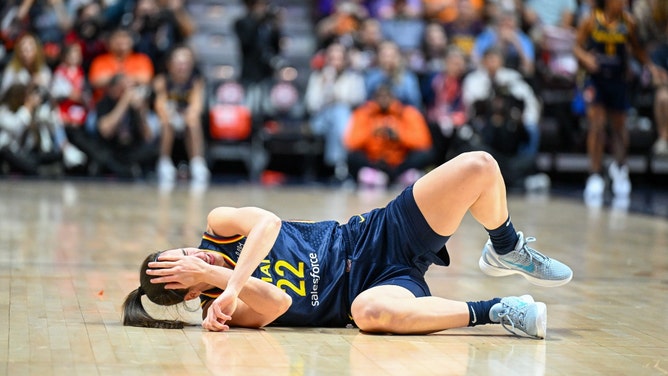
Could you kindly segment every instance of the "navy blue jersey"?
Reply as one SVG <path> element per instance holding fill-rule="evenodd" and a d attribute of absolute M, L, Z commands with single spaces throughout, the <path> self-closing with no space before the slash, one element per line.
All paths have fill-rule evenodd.
<path fill-rule="evenodd" d="M 349 303 L 347 297 L 347 279 L 346 275 L 347 259 L 340 225 L 334 221 L 312 222 L 283 221 L 280 232 L 272 249 L 251 276 L 276 285 L 292 297 L 292 304 L 288 311 L 273 323 L 294 326 L 344 326 L 351 321 L 349 314 Z M 246 238 L 242 236 L 226 238 L 205 233 L 199 248 L 221 252 L 235 266 Z M 203 299 L 208 299 L 209 293 Z"/>
<path fill-rule="evenodd" d="M 353 322 L 349 312 L 353 298 L 369 288 L 384 285 L 394 285 L 404 287 L 418 297 L 431 295 L 423 275 L 431 264 L 448 265 L 449 257 L 444 246 L 448 237 L 435 234 L 419 211 L 410 187 L 386 206 L 351 218 L 347 223 L 342 225 L 333 221 L 311 222 L 283 221 L 276 241 L 269 253 L 252 275 L 273 284 L 282 289 L 292 297 L 292 303 L 287 312 L 272 323 L 277 325 L 296 326 L 344 326 Z M 205 233 L 199 248 L 221 252 L 231 265 L 235 266 L 246 239 L 242 236 L 224 238 Z M 218 295 L 219 291 L 207 291 L 201 298 L 204 303 Z"/>
<path fill-rule="evenodd" d="M 620 20 L 610 24 L 606 21 L 604 13 L 600 10 L 594 10 L 594 25 L 589 38 L 588 45 L 588 49 L 596 55 L 599 66 L 599 71 L 593 76 L 600 76 L 607 79 L 625 80 L 629 56 L 627 45 L 630 37 L 630 26 L 626 20 L 629 16 L 625 14 Z"/>

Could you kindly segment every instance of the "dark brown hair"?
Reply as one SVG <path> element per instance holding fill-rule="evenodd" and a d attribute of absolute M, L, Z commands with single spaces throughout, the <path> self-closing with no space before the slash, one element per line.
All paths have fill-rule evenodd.
<path fill-rule="evenodd" d="M 141 295 L 145 295 L 154 303 L 163 306 L 170 306 L 184 302 L 188 290 L 184 289 L 165 289 L 165 284 L 157 284 L 149 282 L 152 277 L 145 273 L 148 269 L 148 263 L 156 260 L 162 252 L 156 252 L 147 256 L 140 268 L 140 286 L 128 294 L 123 304 L 123 325 L 128 326 L 173 329 L 182 329 L 187 323 L 177 320 L 163 320 L 155 319 L 148 314 L 143 306 L 141 299 Z"/>

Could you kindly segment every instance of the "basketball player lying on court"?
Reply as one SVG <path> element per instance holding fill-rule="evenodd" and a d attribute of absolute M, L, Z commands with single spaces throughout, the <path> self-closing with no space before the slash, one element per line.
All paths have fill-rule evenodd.
<path fill-rule="evenodd" d="M 534 250 L 529 245 L 534 239 L 515 231 L 508 212 L 504 182 L 494 158 L 483 152 L 471 152 L 459 156 L 428 173 L 384 207 L 353 217 L 345 224 L 329 221 L 314 222 L 282 221 L 273 213 L 254 207 L 233 208 L 221 207 L 213 209 L 208 216 L 207 227 L 199 247 L 167 250 L 149 255 L 140 268 L 140 287 L 129 294 L 124 303 L 123 325 L 171 328 L 183 327 L 183 322 L 152 319 L 142 306 L 141 297 L 144 293 L 157 305 L 171 305 L 199 297 L 203 307 L 203 327 L 212 331 L 226 331 L 231 326 L 260 328 L 266 325 L 336 327 L 351 324 L 366 332 L 409 334 L 426 334 L 451 328 L 500 323 L 513 334 L 519 330 L 532 337 L 544 338 L 546 334 L 547 307 L 530 296 L 496 298 L 485 301 L 460 302 L 432 296 L 423 276 L 430 264 L 449 265 L 449 256 L 444 245 L 457 228 L 467 211 L 489 232 L 489 239 L 483 249 L 479 264 L 484 273 L 494 276 L 519 274 L 540 286 L 559 286 L 571 281 L 572 272 L 569 267 Z"/>

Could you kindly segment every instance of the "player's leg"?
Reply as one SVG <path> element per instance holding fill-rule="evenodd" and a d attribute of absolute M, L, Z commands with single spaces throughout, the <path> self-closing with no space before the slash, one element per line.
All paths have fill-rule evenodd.
<path fill-rule="evenodd" d="M 668 155 L 668 86 L 662 85 L 656 89 L 655 93 L 654 108 L 654 119 L 658 135 L 657 139 L 653 147 L 653 151 L 655 155 Z"/>
<path fill-rule="evenodd" d="M 602 167 L 605 145 L 605 130 L 607 119 L 606 109 L 602 104 L 592 103 L 587 110 L 588 124 L 588 128 L 586 142 L 589 161 L 589 174 L 583 194 L 585 202 L 588 206 L 598 206 L 602 205 L 605 188 L 605 181 L 602 175 Z"/>
<path fill-rule="evenodd" d="M 629 137 L 628 130 L 626 126 L 626 111 L 622 110 L 610 110 L 611 135 L 612 153 L 613 151 L 614 161 L 609 167 L 608 174 L 612 182 L 612 189 L 613 193 L 616 198 L 628 198 L 631 192 L 631 184 L 628 167 L 626 163 L 627 155 L 629 144 Z"/>
<path fill-rule="evenodd" d="M 505 222 L 508 216 L 505 185 L 497 163 L 490 154 L 483 152 L 471 152 L 461 154 L 426 174 L 415 183 L 413 190 L 415 200 L 421 212 L 434 231 L 441 235 L 451 236 L 459 226 L 466 212 L 470 211 L 474 218 L 486 228 L 496 228 Z"/>
<path fill-rule="evenodd" d="M 456 301 L 433 296 L 415 297 L 408 289 L 394 285 L 384 285 L 371 288 L 358 295 L 353 302 L 351 310 L 356 324 L 361 330 L 368 332 L 404 334 L 426 334 L 448 329 L 496 323 L 501 323 L 509 330 L 517 329 L 533 337 L 545 338 L 547 314 L 544 303 L 534 302 L 531 296 L 499 298 L 486 301 L 470 302 Z"/>
<path fill-rule="evenodd" d="M 521 232 L 515 231 L 508 212 L 505 185 L 497 163 L 490 155 L 484 152 L 463 153 L 433 170 L 415 183 L 413 194 L 417 205 L 425 219 L 434 232 L 440 235 L 449 236 L 455 232 L 467 210 L 489 232 L 490 239 L 485 246 L 480 263 L 481 270 L 490 275 L 501 276 L 519 273 L 533 283 L 545 286 L 557 286 L 570 282 L 573 272 L 565 265 L 541 254 L 527 245 L 533 238 L 524 236 Z"/>

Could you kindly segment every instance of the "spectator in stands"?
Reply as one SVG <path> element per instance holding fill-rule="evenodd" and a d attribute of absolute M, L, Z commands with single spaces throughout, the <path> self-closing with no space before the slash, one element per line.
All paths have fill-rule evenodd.
<path fill-rule="evenodd" d="M 577 0 L 531 0 L 525 2 L 523 8 L 523 18 L 525 27 L 535 44 L 539 58 L 536 65 L 536 81 L 544 88 L 557 87 L 567 85 L 575 86 L 578 67 L 576 59 L 572 52 L 575 41 L 575 14 L 577 10 Z"/>
<path fill-rule="evenodd" d="M 485 146 L 492 148 L 491 153 L 498 157 L 499 163 L 509 186 L 531 185 L 526 179 L 532 176 L 535 171 L 535 157 L 538 151 L 540 139 L 540 130 L 538 124 L 540 116 L 540 105 L 531 87 L 519 72 L 504 66 L 504 52 L 499 48 L 491 47 L 484 54 L 480 67 L 466 76 L 463 82 L 462 96 L 469 118 L 478 117 L 481 121 L 480 126 L 473 125 L 481 135 Z M 540 178 L 544 181 L 546 176 L 541 174 Z M 546 184 L 540 184 L 542 189 Z"/>
<path fill-rule="evenodd" d="M 525 25 L 530 29 L 541 28 L 545 26 L 558 27 L 568 29 L 572 29 L 575 24 L 575 14 L 577 10 L 577 0 L 529 0 L 524 2 L 523 11 L 523 17 Z"/>
<path fill-rule="evenodd" d="M 397 8 L 396 6 L 397 0 L 370 0 L 368 1 L 363 1 L 367 8 L 370 17 L 375 18 L 380 20 L 393 18 L 396 16 Z M 422 0 L 401 0 L 406 4 L 400 6 L 403 8 L 402 12 L 407 16 L 412 18 L 421 17 L 422 13 Z"/>
<path fill-rule="evenodd" d="M 378 52 L 378 63 L 377 67 L 373 67 L 366 71 L 365 77 L 366 93 L 373 94 L 382 83 L 391 83 L 394 97 L 404 104 L 412 106 L 421 110 L 422 104 L 422 100 L 419 83 L 416 75 L 405 67 L 405 62 L 398 47 L 394 42 L 388 41 L 384 41 L 379 45 Z"/>
<path fill-rule="evenodd" d="M 34 0 L 22 0 L 19 5 L 18 2 L 13 9 L 9 8 L 7 16 L 11 17 L 13 16 L 20 26 L 21 31 L 26 32 L 30 32 L 36 36 L 44 47 L 44 57 L 50 66 L 56 63 L 60 53 L 60 45 L 66 32 L 72 27 L 72 17 L 68 12 L 65 2 L 62 0 L 38 1 Z M 5 19 L 2 23 L 11 24 L 13 20 Z"/>
<path fill-rule="evenodd" d="M 158 6 L 162 9 L 167 9 L 170 13 L 175 23 L 179 35 L 185 40 L 194 34 L 197 28 L 195 21 L 192 17 L 185 5 L 186 4 L 185 0 L 158 0 Z"/>
<path fill-rule="evenodd" d="M 480 15 L 485 2 L 484 0 L 422 0 L 425 20 L 426 19 L 431 22 L 436 22 L 443 25 L 447 25 L 457 21 L 457 19 L 462 16 L 461 11 L 464 5 Z"/>
<path fill-rule="evenodd" d="M 427 110 L 427 120 L 432 130 L 437 129 L 437 132 L 432 131 L 432 135 L 437 162 L 443 162 L 447 151 L 447 147 L 455 129 L 465 124 L 467 120 L 466 109 L 462 96 L 463 79 L 468 71 L 466 55 L 458 47 L 451 46 L 448 50 L 442 71 L 433 77 L 430 81 L 425 99 Z"/>
<path fill-rule="evenodd" d="M 45 134 L 40 129 L 34 126 L 33 118 L 36 112 L 42 105 L 43 99 L 36 87 L 29 89 L 28 85 L 20 83 L 14 83 L 7 88 L 3 95 L 0 104 L 0 161 L 6 162 L 11 169 L 32 175 L 38 174 L 40 166 L 44 164 L 57 162 L 61 156 L 53 150 L 50 137 L 44 138 L 44 148 L 40 138 Z"/>
<path fill-rule="evenodd" d="M 664 156 L 668 155 L 668 73 L 668 19 L 668 2 L 653 0 L 635 0 L 633 4 L 633 13 L 637 20 L 639 39 L 651 54 L 652 61 L 658 68 L 652 80 L 655 87 L 654 104 L 654 120 L 658 137 L 652 148 L 652 152 L 656 155 Z"/>
<path fill-rule="evenodd" d="M 42 88 L 47 88 L 50 83 L 52 74 L 51 70 L 46 64 L 42 47 L 38 38 L 32 34 L 25 34 L 17 39 L 12 57 L 5 68 L 2 78 L 2 84 L 0 87 L 0 93 L 4 93 L 12 84 L 22 84 L 28 86 L 34 86 Z"/>
<path fill-rule="evenodd" d="M 160 155 L 156 169 L 159 182 L 163 184 L 173 184 L 176 178 L 176 169 L 173 162 L 173 150 L 175 141 L 185 143 L 185 147 L 189 160 L 190 176 L 193 182 L 200 184 L 208 183 L 210 175 L 204 156 L 204 141 L 203 130 L 201 121 L 205 105 L 205 82 L 195 67 L 196 61 L 193 51 L 185 46 L 178 46 L 169 54 L 166 73 L 158 75 L 154 80 L 155 103 L 155 109 L 161 124 Z"/>
<path fill-rule="evenodd" d="M 263 112 L 261 108 L 263 99 L 266 95 L 268 81 L 272 80 L 275 74 L 282 64 L 280 53 L 280 43 L 281 34 L 277 12 L 267 0 L 246 0 L 246 5 L 249 13 L 235 21 L 234 29 L 239 42 L 241 54 L 241 68 L 240 81 L 246 91 L 247 105 L 255 117 Z"/>
<path fill-rule="evenodd" d="M 325 64 L 321 70 L 312 72 L 309 79 L 305 95 L 306 106 L 311 116 L 310 124 L 313 133 L 325 136 L 324 162 L 334 169 L 335 177 L 340 180 L 347 178 L 348 174 L 346 159 L 346 152 L 343 142 L 343 136 L 350 119 L 352 110 L 366 99 L 366 95 L 363 77 L 358 73 L 350 69 L 347 60 L 346 48 L 342 44 L 334 43 L 326 49 Z"/>
<path fill-rule="evenodd" d="M 426 167 L 433 162 L 432 143 L 429 129 L 422 114 L 414 107 L 402 104 L 393 94 L 391 86 L 384 83 L 378 87 L 371 100 L 355 110 L 344 137 L 344 142 L 348 150 L 348 163 L 351 173 L 361 186 L 384 187 L 389 183 L 395 183 L 406 186 L 412 184 L 419 178 Z"/>
<path fill-rule="evenodd" d="M 445 24 L 446 33 L 449 43 L 457 47 L 463 51 L 469 61 L 474 47 L 475 41 L 479 34 L 484 30 L 485 26 L 482 20 L 482 5 L 475 7 L 472 0 L 457 0 L 458 8 L 457 17 L 452 21 Z"/>
<path fill-rule="evenodd" d="M 432 22 L 426 26 L 421 42 L 420 49 L 411 55 L 408 63 L 410 70 L 416 73 L 422 86 L 425 86 L 421 83 L 428 83 L 434 75 L 442 71 L 445 57 L 448 47 L 448 40 L 442 25 Z"/>
<path fill-rule="evenodd" d="M 383 40 L 379 21 L 373 18 L 367 18 L 362 21 L 360 28 L 355 37 L 352 47 L 349 51 L 351 67 L 359 72 L 362 72 L 377 64 L 377 53 L 378 47 Z"/>
<path fill-rule="evenodd" d="M 419 51 L 425 28 L 425 23 L 421 16 L 421 13 L 413 10 L 407 0 L 395 0 L 394 2 L 392 15 L 381 19 L 380 21 L 381 31 L 384 39 L 393 41 L 403 53 Z"/>
<path fill-rule="evenodd" d="M 30 134 L 36 136 L 23 141 L 21 145 L 22 149 L 38 152 L 41 156 L 36 160 L 45 160 L 54 158 L 43 156 L 54 156 L 58 159 L 63 158 L 67 168 L 82 165 L 85 161 L 85 155 L 68 141 L 59 116 L 53 106 L 49 92 L 52 76 L 50 68 L 46 65 L 42 48 L 38 38 L 32 34 L 23 34 L 17 41 L 12 57 L 5 68 L 0 89 L 0 95 L 6 93 L 11 86 L 20 85 L 16 90 L 20 99 L 7 107 L 12 110 L 7 111 L 6 122 L 16 121 L 19 128 L 19 123 L 32 130 Z M 19 111 L 23 102 L 29 103 L 27 107 L 23 106 L 24 111 Z M 41 102 L 33 106 L 33 101 L 39 98 Z M 14 121 L 13 116 L 8 114 L 18 114 Z M 36 140 L 40 140 L 39 146 Z"/>
<path fill-rule="evenodd" d="M 85 155 L 68 141 L 57 113 L 50 105 L 48 98 L 48 93 L 43 87 L 31 84 L 14 83 L 4 93 L 0 109 L 0 150 L 3 158 L 13 167 L 27 174 L 39 174 L 41 166 L 48 164 L 63 163 L 66 168 L 82 165 L 86 160 Z"/>
<path fill-rule="evenodd" d="M 514 11 L 502 8 L 494 19 L 491 20 L 491 24 L 476 38 L 472 55 L 472 60 L 475 65 L 478 65 L 483 55 L 490 47 L 495 46 L 501 49 L 506 67 L 519 71 L 526 77 L 532 77 L 534 72 L 535 52 L 533 43 L 529 37 L 520 28 L 518 22 L 518 18 Z"/>
<path fill-rule="evenodd" d="M 92 103 L 92 98 L 82 65 L 82 52 L 79 44 L 69 44 L 64 47 L 61 62 L 54 71 L 53 78 L 50 84 L 50 94 L 59 114 L 60 119 L 64 127 L 68 140 L 87 155 L 89 160 L 97 151 L 92 138 L 86 128 L 86 122 Z"/>
<path fill-rule="evenodd" d="M 626 127 L 626 112 L 629 106 L 628 92 L 629 86 L 629 61 L 631 53 L 641 64 L 646 65 L 653 77 L 658 77 L 659 73 L 655 65 L 650 60 L 646 50 L 638 41 L 636 23 L 632 15 L 625 10 L 626 0 L 598 0 L 592 14 L 579 25 L 574 53 L 580 64 L 589 74 L 589 82 L 585 91 L 589 93 L 587 113 L 588 121 L 587 150 L 590 161 L 590 175 L 587 180 L 584 193 L 585 203 L 592 206 L 602 205 L 605 188 L 605 181 L 601 175 L 606 142 L 606 124 L 610 121 L 612 154 L 615 160 L 608 168 L 608 174 L 611 179 L 614 198 L 619 203 L 628 201 L 631 190 L 631 183 L 626 159 L 629 139 Z"/>
<path fill-rule="evenodd" d="M 82 66 L 85 72 L 88 72 L 93 59 L 99 55 L 108 52 L 103 37 L 103 33 L 105 30 L 105 23 L 102 12 L 102 6 L 99 1 L 93 0 L 80 6 L 76 11 L 73 26 L 66 35 L 63 43 L 67 45 L 76 43 L 80 46 L 82 53 Z"/>
<path fill-rule="evenodd" d="M 7 56 L 13 49 L 15 42 L 19 36 L 26 32 L 28 26 L 26 18 L 27 12 L 30 8 L 20 7 L 24 0 L 8 0 L 1 3 L 0 8 L 0 39 L 2 42 L 2 48 L 5 59 L 2 60 L 3 65 L 6 61 Z"/>
<path fill-rule="evenodd" d="M 102 95 L 105 88 L 112 78 L 117 75 L 122 74 L 134 84 L 143 85 L 149 85 L 154 76 L 154 67 L 150 59 L 147 55 L 133 51 L 133 41 L 131 33 L 127 28 L 117 28 L 109 35 L 108 42 L 108 46 L 109 52 L 98 56 L 92 61 L 88 76 L 90 83 L 94 89 L 94 99 L 97 101 Z"/>
<path fill-rule="evenodd" d="M 354 36 L 358 31 L 362 21 L 367 17 L 366 9 L 355 1 L 344 0 L 335 2 L 333 13 L 316 22 L 316 33 L 320 48 L 325 47 L 331 43 L 336 42 L 349 46 L 353 43 Z"/>
<path fill-rule="evenodd" d="M 127 27 L 136 34 L 135 51 L 148 55 L 157 71 L 164 72 L 164 63 L 169 52 L 177 45 L 184 43 L 194 30 L 194 25 L 183 5 L 183 0 L 175 0 L 165 1 L 161 5 L 159 0 L 137 0 L 133 12 L 128 15 Z"/>
<path fill-rule="evenodd" d="M 97 104 L 96 108 L 97 116 L 97 127 L 96 132 L 100 140 L 98 152 L 105 157 L 101 162 L 100 169 L 106 169 L 122 178 L 138 178 L 151 167 L 155 165 L 159 152 L 155 136 L 147 121 L 149 91 L 147 86 L 139 84 L 134 80 L 121 74 L 115 74 L 107 84 L 104 96 Z"/>

